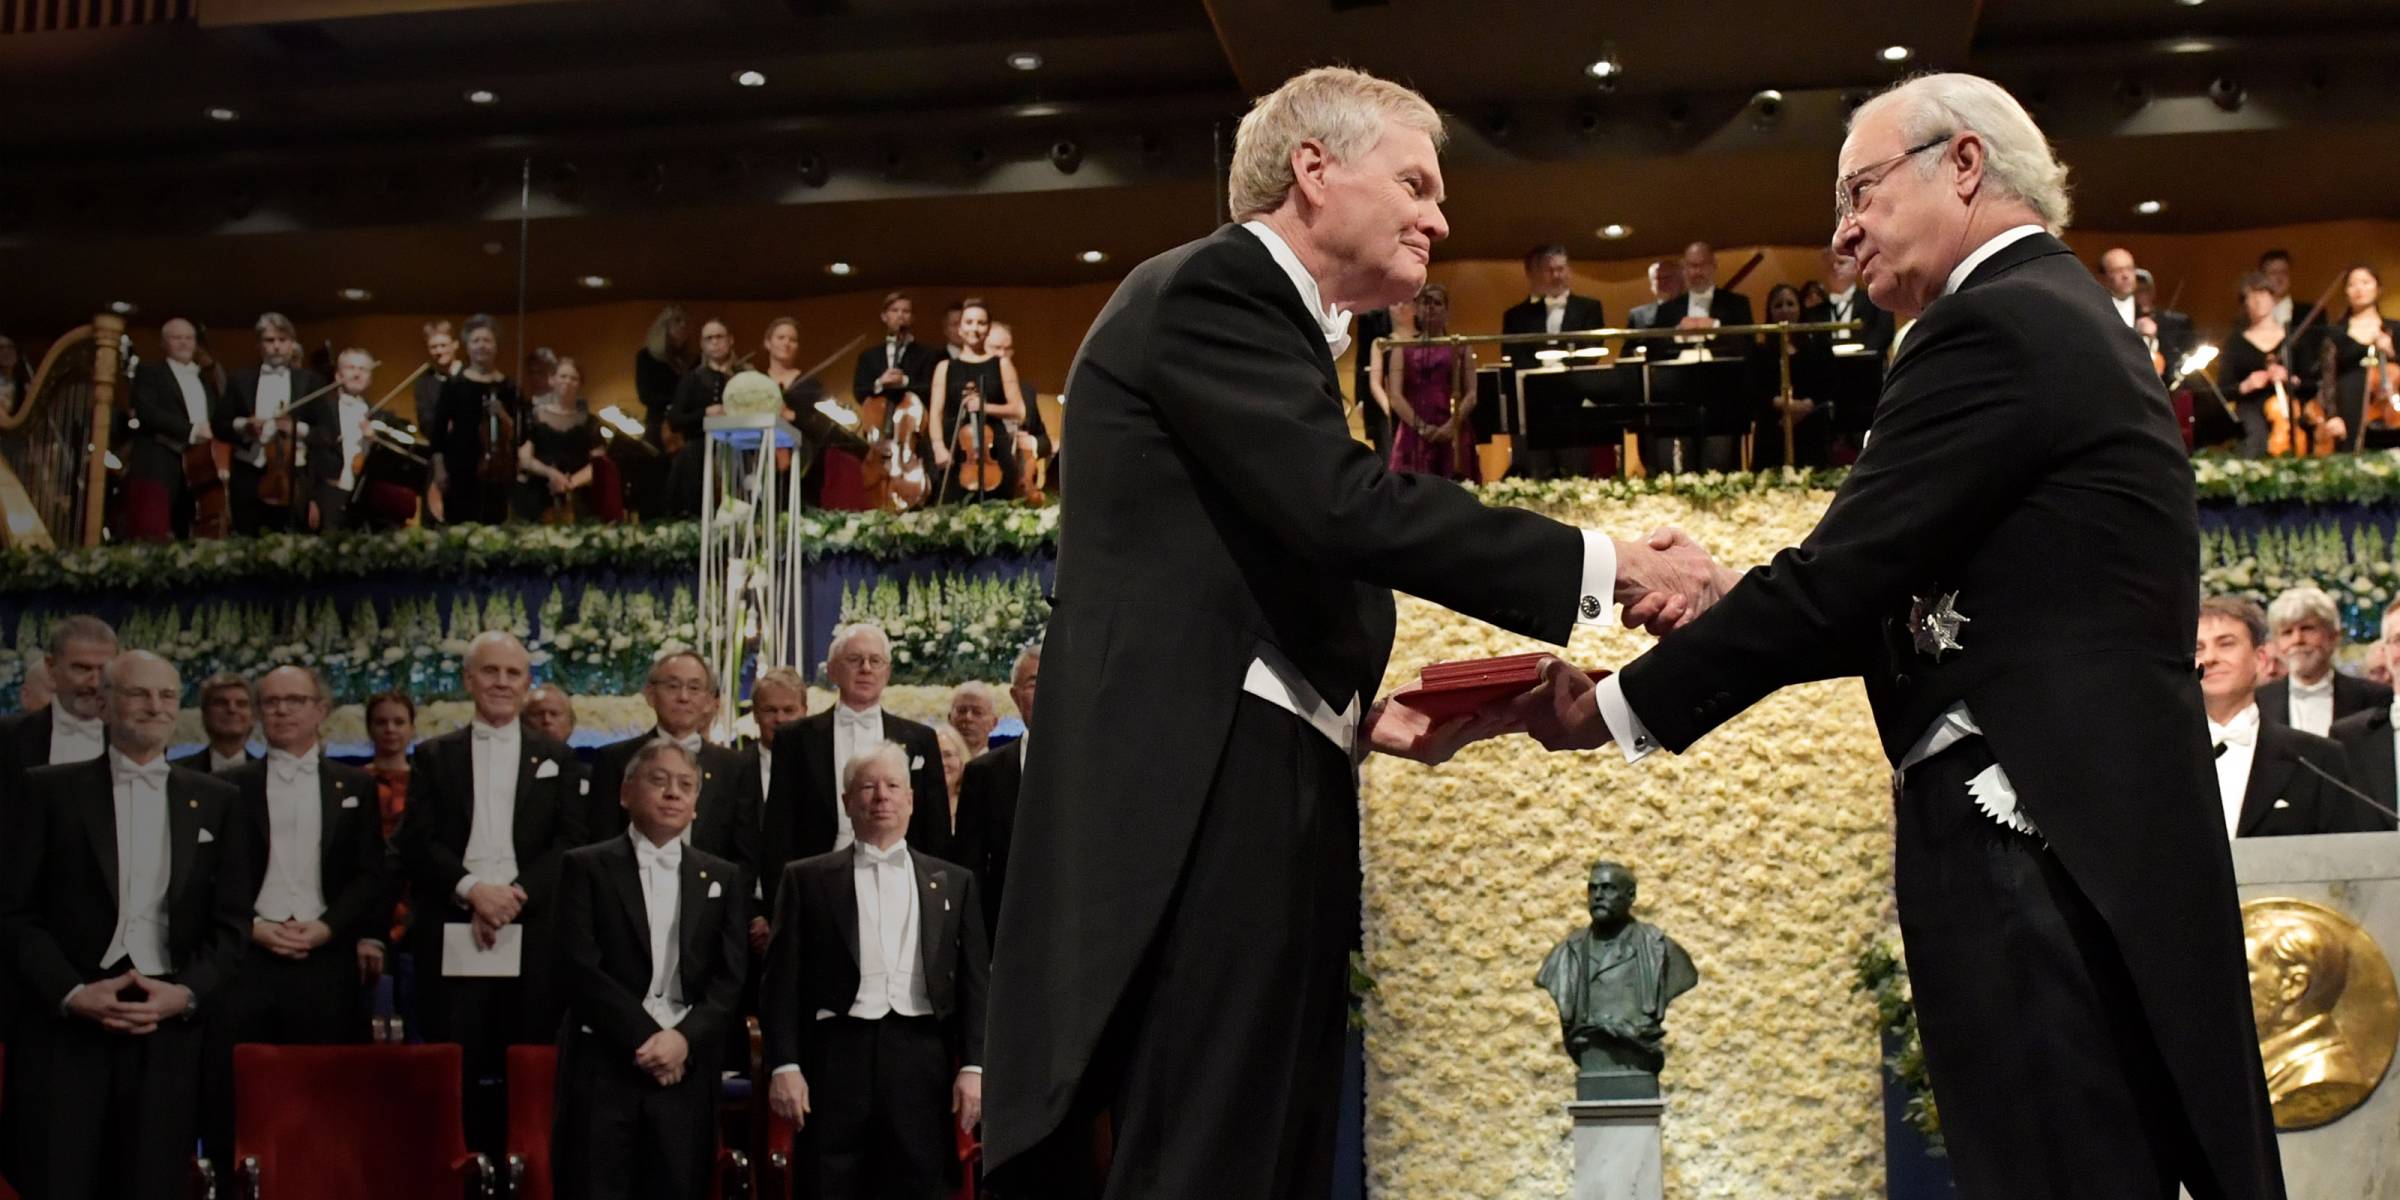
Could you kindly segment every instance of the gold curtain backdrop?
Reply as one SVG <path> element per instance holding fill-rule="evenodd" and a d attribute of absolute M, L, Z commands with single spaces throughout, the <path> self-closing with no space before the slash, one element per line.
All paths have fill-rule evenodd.
<path fill-rule="evenodd" d="M 1850 991 L 1857 953 L 1892 926 L 1889 780 L 1862 687 L 1853 679 L 1787 689 L 1678 756 L 1660 754 L 1630 767 L 1617 749 L 1549 756 L 1523 737 L 1482 744 L 1437 769 L 1371 758 L 1362 786 L 1367 970 L 1376 982 L 1367 1010 L 1369 1182 L 1379 1196 L 1553 1198 L 1571 1190 L 1567 1118 L 1576 1069 L 1563 1053 L 1552 1003 L 1531 982 L 1547 950 L 1586 921 L 1585 878 L 1595 858 L 1622 860 L 1640 877 L 1635 916 L 1660 926 L 1688 949 L 1703 978 L 1668 1014 L 1664 1159 L 1667 1194 L 1692 1200 L 1793 1196 L 1863 1199 L 1884 1194 L 1879 1050 L 1871 1001 Z M 1621 536 L 1679 524 L 1732 565 L 1754 565 L 1805 535 L 1832 494 L 1796 491 L 1704 504 L 1673 498 L 1549 509 L 1550 516 Z M 1429 662 L 1546 648 L 1405 597 L 1387 690 L 1407 684 Z M 1651 640 L 1615 627 L 1577 634 L 1567 656 L 1588 669 L 1621 665 Z"/>

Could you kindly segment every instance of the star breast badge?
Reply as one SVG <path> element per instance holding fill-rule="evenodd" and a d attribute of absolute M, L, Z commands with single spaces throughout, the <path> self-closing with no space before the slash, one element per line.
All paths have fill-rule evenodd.
<path fill-rule="evenodd" d="M 1959 636 L 1962 626 L 1972 620 L 1955 609 L 1958 593 L 1954 591 L 1929 601 L 1927 597 L 1915 597 L 1909 620 L 1915 650 L 1939 662 L 1944 654 L 1963 649 Z"/>

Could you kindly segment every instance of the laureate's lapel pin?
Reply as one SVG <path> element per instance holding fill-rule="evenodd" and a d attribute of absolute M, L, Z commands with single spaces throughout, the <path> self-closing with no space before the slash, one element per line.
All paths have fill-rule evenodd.
<path fill-rule="evenodd" d="M 1941 595 L 1931 603 L 1925 597 L 1916 597 L 1910 615 L 1909 622 L 1915 650 L 1939 662 L 1945 653 L 1964 649 L 1958 637 L 1962 626 L 1972 620 L 1956 610 L 1957 591 Z"/>

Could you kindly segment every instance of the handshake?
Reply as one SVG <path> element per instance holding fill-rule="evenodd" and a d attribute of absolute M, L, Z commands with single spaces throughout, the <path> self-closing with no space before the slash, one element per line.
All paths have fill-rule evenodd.
<path fill-rule="evenodd" d="M 1597 748 L 1614 737 L 1599 709 L 1595 678 L 1561 659 L 1545 655 L 1539 666 L 1539 682 L 1528 690 L 1464 714 L 1437 716 L 1408 705 L 1413 686 L 1380 700 L 1368 714 L 1365 727 L 1367 749 L 1431 764 L 1443 762 L 1470 743 L 1521 731 L 1552 751 Z M 1740 581 L 1740 573 L 1720 566 L 1683 532 L 1668 527 L 1639 542 L 1618 542 L 1615 593 L 1625 626 L 1664 635 L 1696 618 Z"/>

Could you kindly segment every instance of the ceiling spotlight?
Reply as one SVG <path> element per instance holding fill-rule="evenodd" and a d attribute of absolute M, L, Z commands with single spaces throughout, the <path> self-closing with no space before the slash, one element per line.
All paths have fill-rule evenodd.
<path fill-rule="evenodd" d="M 828 273 L 837 277 L 847 277 L 853 274 L 855 270 L 854 266 L 846 261 L 835 261 L 827 265 L 826 269 Z"/>
<path fill-rule="evenodd" d="M 585 288 L 597 290 L 609 287 L 611 282 L 608 277 L 595 274 L 589 274 L 579 278 L 578 283 Z"/>
<path fill-rule="evenodd" d="M 2180 5 L 2186 7 L 2198 7 L 2206 0 L 2175 0 Z"/>
<path fill-rule="evenodd" d="M 1096 249 L 1082 251 L 1078 256 L 1081 262 L 1090 265 L 1095 265 L 1105 262 L 1109 256 L 1104 251 Z"/>
<path fill-rule="evenodd" d="M 2134 211 L 2141 215 L 2156 215 L 2165 209 L 2165 203 L 2159 200 L 2151 199 L 2138 202 L 2134 207 Z"/>
<path fill-rule="evenodd" d="M 1049 161 L 1061 174 L 1074 174 L 1083 162 L 1084 152 L 1079 143 L 1070 139 L 1062 139 L 1053 143 L 1049 151 Z"/>
<path fill-rule="evenodd" d="M 2175 54 L 2202 54 L 2212 52 L 2218 48 L 2218 43 L 2211 39 L 2203 37 L 2177 39 L 2168 43 L 2164 46 L 2167 52 Z"/>
<path fill-rule="evenodd" d="M 108 306 L 113 313 L 120 315 L 130 315 L 138 311 L 138 306 L 128 301 L 119 300 L 111 302 Z"/>
<path fill-rule="evenodd" d="M 1611 223 L 1601 226 L 1596 232 L 1599 237 L 1610 240 L 1620 240 L 1629 236 L 1632 231 L 1631 227 L 1623 224 Z"/>
<path fill-rule="evenodd" d="M 742 87 L 751 88 L 763 87 L 767 81 L 766 75 L 756 70 L 745 70 L 738 73 L 734 76 L 735 82 Z"/>
<path fill-rule="evenodd" d="M 487 106 L 496 103 L 498 98 L 496 93 L 488 89 L 474 89 L 465 93 L 465 98 L 469 103 L 481 106 Z"/>
<path fill-rule="evenodd" d="M 1028 72 L 1040 69 L 1045 62 L 1039 53 L 1028 50 L 1020 50 L 1009 54 L 1006 59 L 1008 66 L 1015 70 Z"/>
<path fill-rule="evenodd" d="M 1753 123 L 1762 127 L 1774 124 L 1779 118 L 1784 96 L 1778 89 L 1764 89 L 1754 94 L 1750 101 Z"/>
<path fill-rule="evenodd" d="M 2247 101 L 2246 89 L 2238 80 L 2228 76 L 2218 76 L 2209 83 L 2207 93 L 2212 103 L 2227 113 L 2239 111 Z"/>
<path fill-rule="evenodd" d="M 1604 58 L 1590 63 L 1586 68 L 1587 75 L 1596 80 L 1608 81 L 1620 77 L 1622 66 L 1612 58 Z"/>
<path fill-rule="evenodd" d="M 1012 110 L 1018 117 L 1034 118 L 1057 116 L 1065 110 L 1059 105 L 1046 102 L 1034 102 L 1017 106 Z"/>
<path fill-rule="evenodd" d="M 1908 45 L 1894 44 L 1883 47 L 1878 53 L 1879 60 L 1889 64 L 1896 64 L 1908 61 L 1914 56 L 1914 49 Z"/>
<path fill-rule="evenodd" d="M 215 121 L 228 123 L 238 120 L 239 116 L 238 112 L 232 108 L 219 106 L 206 109 L 206 116 Z"/>
<path fill-rule="evenodd" d="M 356 287 L 349 287 L 341 290 L 340 295 L 346 300 L 354 302 L 362 302 L 372 299 L 372 293 L 367 289 Z"/>

